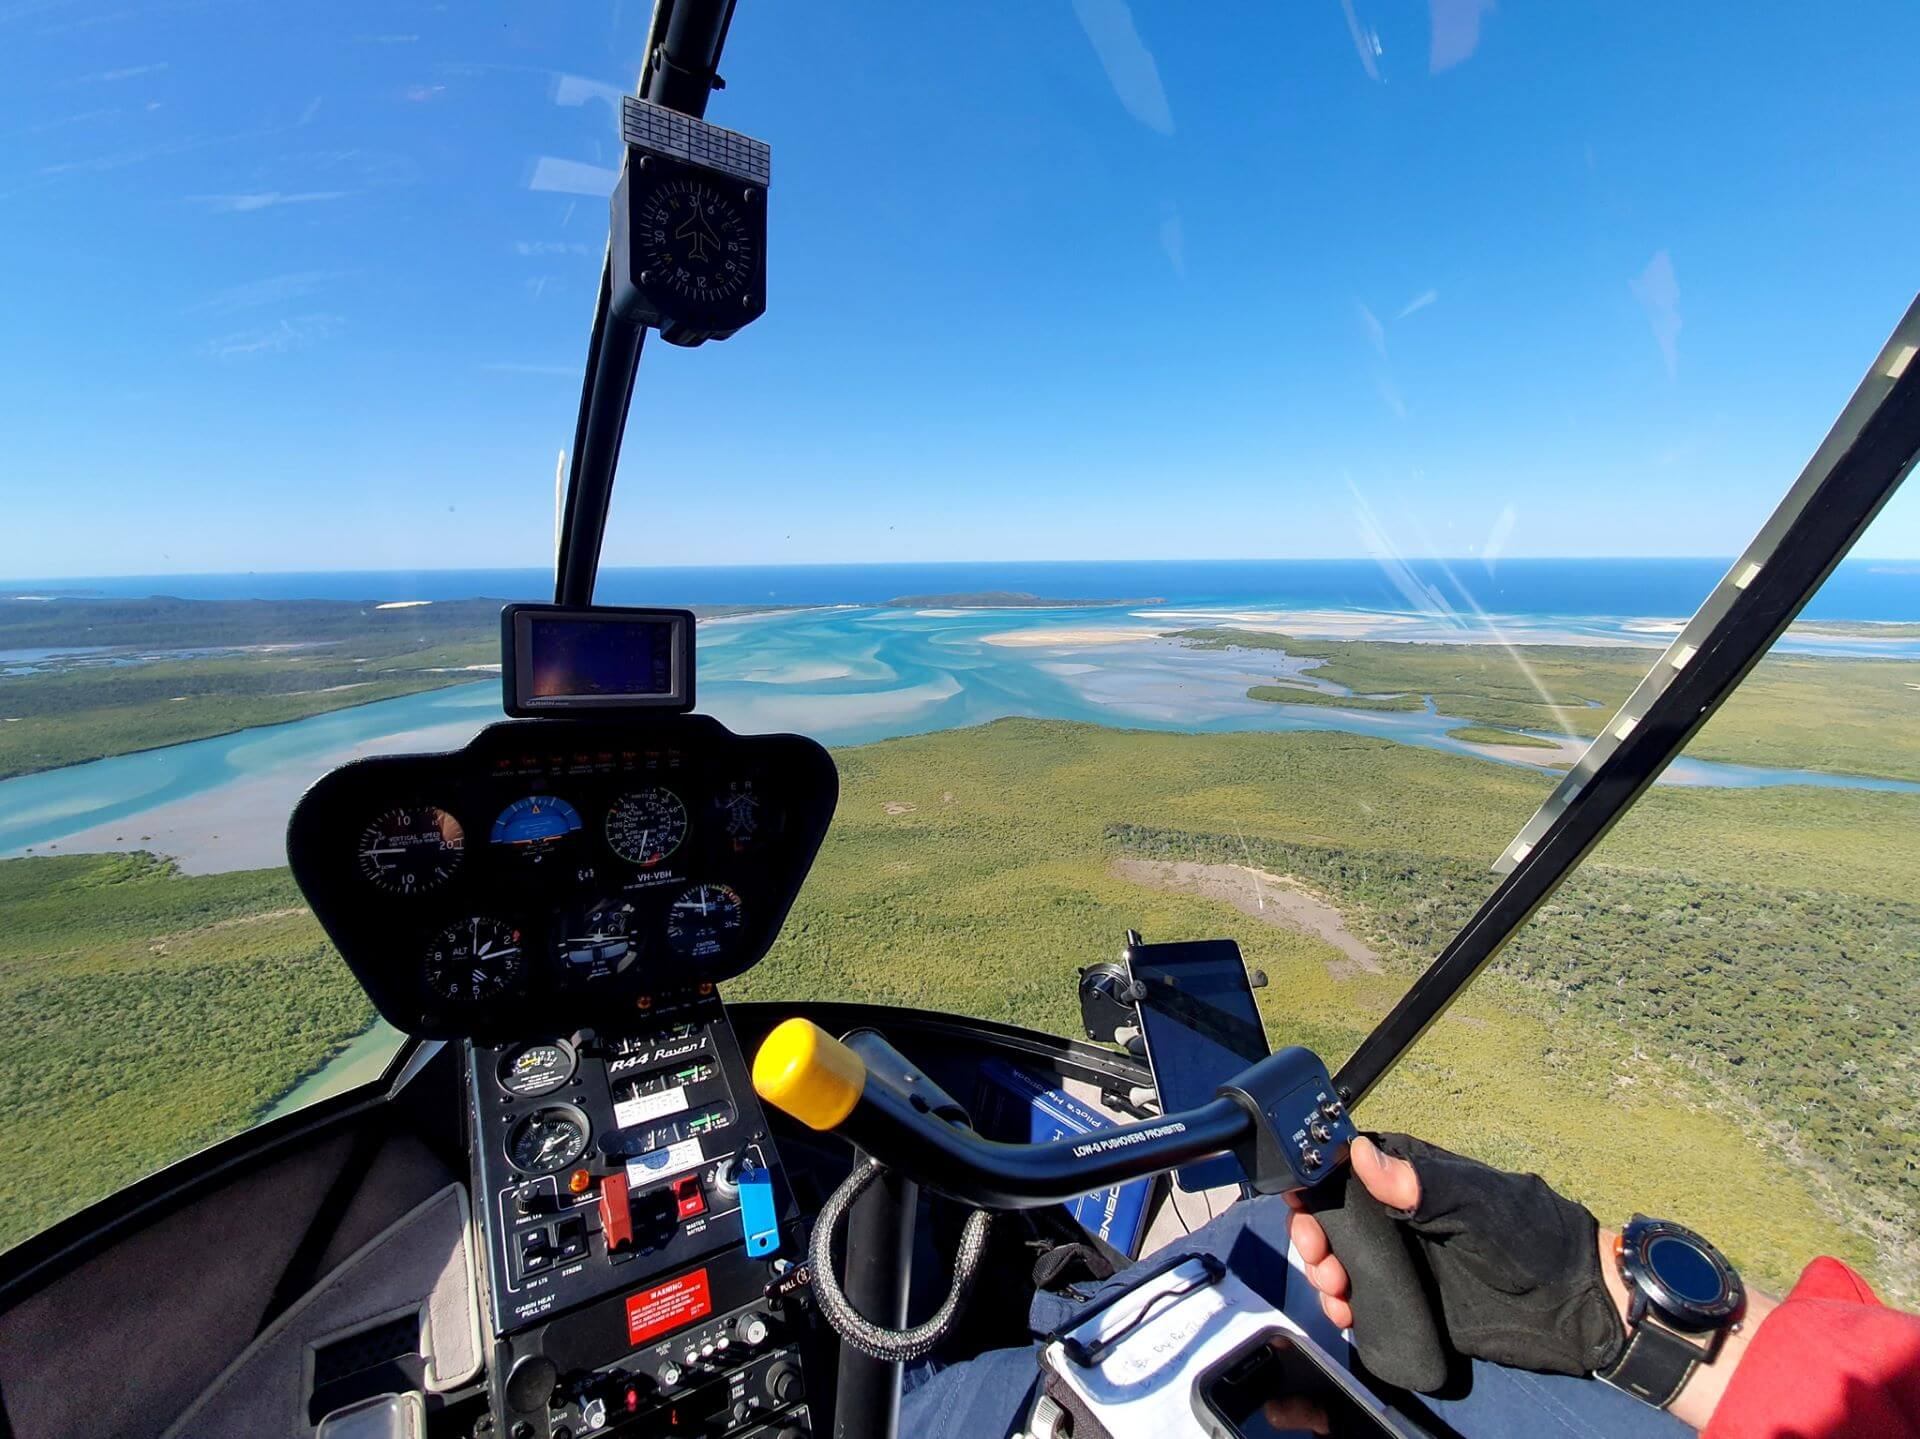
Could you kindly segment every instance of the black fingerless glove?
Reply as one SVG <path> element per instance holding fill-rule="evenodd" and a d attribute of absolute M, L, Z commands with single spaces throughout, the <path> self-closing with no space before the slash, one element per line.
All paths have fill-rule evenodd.
<path fill-rule="evenodd" d="M 1414 1212 L 1387 1211 L 1401 1221 L 1417 1266 L 1430 1278 L 1447 1342 L 1459 1353 L 1519 1368 L 1552 1373 L 1585 1374 L 1611 1366 L 1625 1347 L 1626 1332 L 1601 1274 L 1595 1217 L 1583 1206 L 1561 1196 L 1536 1175 L 1504 1172 L 1401 1133 L 1374 1136 L 1381 1151 L 1412 1162 L 1420 1183 L 1420 1200 Z"/>
<path fill-rule="evenodd" d="M 1389 1211 L 1366 1190 L 1349 1165 L 1343 1181 L 1309 1192 L 1307 1200 L 1349 1276 L 1356 1348 L 1371 1373 L 1391 1385 L 1428 1394 L 1444 1388 L 1461 1355 L 1542 1372 L 1584 1374 L 1610 1366 L 1624 1348 L 1626 1333 L 1601 1275 L 1595 1218 L 1584 1207 L 1557 1194 L 1537 1176 L 1503 1172 L 1400 1133 L 1372 1136 L 1383 1153 L 1411 1161 L 1420 1180 L 1421 1200 L 1414 1212 Z"/>

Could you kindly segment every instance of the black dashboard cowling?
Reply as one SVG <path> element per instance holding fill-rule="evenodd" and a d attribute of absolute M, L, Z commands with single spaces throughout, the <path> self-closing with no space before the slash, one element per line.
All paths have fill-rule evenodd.
<path fill-rule="evenodd" d="M 823 747 L 798 735 L 738 736 L 707 716 L 612 721 L 528 720 L 492 724 L 457 752 L 358 759 L 324 776 L 301 798 L 288 823 L 288 860 L 307 902 L 384 1019 L 409 1034 L 441 1038 L 563 1033 L 648 1004 L 652 996 L 738 976 L 770 949 L 824 838 L 838 795 L 837 771 Z"/>

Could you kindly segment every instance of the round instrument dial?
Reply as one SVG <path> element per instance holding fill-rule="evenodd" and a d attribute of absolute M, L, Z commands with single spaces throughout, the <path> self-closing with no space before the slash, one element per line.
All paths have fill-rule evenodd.
<path fill-rule="evenodd" d="M 564 799 L 550 795 L 531 795 L 514 801 L 503 810 L 492 826 L 490 840 L 527 863 L 538 864 L 560 852 L 570 838 L 582 829 L 582 820 L 574 806 Z"/>
<path fill-rule="evenodd" d="M 571 1046 L 558 1042 L 529 1044 L 517 1050 L 501 1062 L 498 1081 L 507 1092 L 523 1098 L 536 1097 L 563 1086 L 574 1074 L 575 1059 Z"/>
<path fill-rule="evenodd" d="M 368 824 L 360 834 L 357 850 L 359 866 L 364 876 L 381 889 L 398 894 L 411 894 L 433 889 L 447 881 L 459 867 L 465 845 L 462 824 L 450 813 L 437 807 L 424 805 L 394 808 L 382 814 Z"/>
<path fill-rule="evenodd" d="M 609 845 L 621 859 L 644 868 L 652 868 L 660 864 L 677 850 L 686 836 L 688 821 L 686 808 L 679 796 L 667 789 L 654 787 L 623 795 L 610 808 L 605 822 Z"/>
<path fill-rule="evenodd" d="M 676 897 L 668 911 L 667 938 L 675 952 L 686 958 L 703 958 L 722 954 L 736 942 L 744 920 L 743 906 L 739 895 L 729 886 L 718 884 L 697 884 L 689 887 Z"/>
<path fill-rule="evenodd" d="M 755 271 L 755 237 L 736 192 L 731 192 L 710 181 L 690 176 L 664 180 L 642 199 L 635 217 L 635 268 L 641 271 L 644 284 L 657 284 L 687 300 L 706 302 L 727 301 L 743 294 Z"/>
<path fill-rule="evenodd" d="M 551 1174 L 572 1164 L 584 1154 L 590 1135 L 590 1124 L 585 1114 L 570 1104 L 544 1107 L 521 1119 L 509 1133 L 507 1144 L 508 1158 L 517 1169 L 532 1175 Z"/>
<path fill-rule="evenodd" d="M 423 975 L 430 990 L 455 1003 L 475 1003 L 501 995 L 518 983 L 524 971 L 520 929 L 497 919 L 476 916 L 450 925 L 433 938 L 425 957 Z"/>
<path fill-rule="evenodd" d="M 625 971 L 639 953 L 638 924 L 633 904 L 612 898 L 590 903 L 570 917 L 559 947 L 562 972 L 570 979 L 582 980 L 602 978 Z"/>

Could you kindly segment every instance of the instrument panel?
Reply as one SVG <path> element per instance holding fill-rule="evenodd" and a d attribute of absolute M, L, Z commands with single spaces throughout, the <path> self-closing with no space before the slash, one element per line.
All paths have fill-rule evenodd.
<path fill-rule="evenodd" d="M 288 852 L 294 874 L 320 922 L 386 1020 L 409 1034 L 448 1038 L 559 1032 L 607 1019 L 608 1007 L 739 975 L 765 956 L 823 839 L 837 796 L 837 773 L 823 748 L 797 735 L 738 737 L 707 716 L 614 721 L 526 720 L 492 725 L 459 752 L 357 760 L 324 777 L 305 794 L 289 822 Z"/>

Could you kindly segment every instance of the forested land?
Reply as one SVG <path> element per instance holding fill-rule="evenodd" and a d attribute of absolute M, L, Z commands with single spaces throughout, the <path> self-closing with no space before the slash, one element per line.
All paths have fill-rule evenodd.
<path fill-rule="evenodd" d="M 1920 1107 L 1920 902 L 1823 890 L 1811 873 L 1801 883 L 1752 883 L 1588 862 L 1540 909 L 1496 960 L 1495 972 L 1518 982 L 1531 1010 L 1563 1030 L 1582 1023 L 1604 1030 L 1623 1051 L 1655 1061 L 1652 1074 L 1684 1072 L 1691 1090 L 1831 1181 L 1855 1226 L 1916 1259 L 1913 1236 L 1920 1231 L 1920 1167 L 1911 1162 Z M 1109 831 L 1126 852 L 1142 856 L 1244 863 L 1299 878 L 1335 899 L 1348 919 L 1413 964 L 1436 955 L 1486 898 L 1490 884 L 1484 864 L 1428 855 L 1305 845 L 1124 825 Z"/>
<path fill-rule="evenodd" d="M 1330 684 L 1359 698 L 1358 708 L 1421 708 L 1429 697 L 1439 713 L 1489 725 L 1586 737 L 1597 735 L 1662 653 L 1657 649 L 1622 646 L 1451 644 L 1301 639 L 1281 634 L 1224 627 L 1170 631 L 1169 636 L 1197 648 L 1273 651 L 1316 661 L 1308 671 L 1313 682 Z M 1920 781 L 1920 661 L 1779 654 L 1766 656 L 1691 744 L 1687 753 L 1703 759 Z M 1249 696 L 1267 702 L 1339 706 L 1341 699 L 1290 684 L 1253 686 Z"/>

